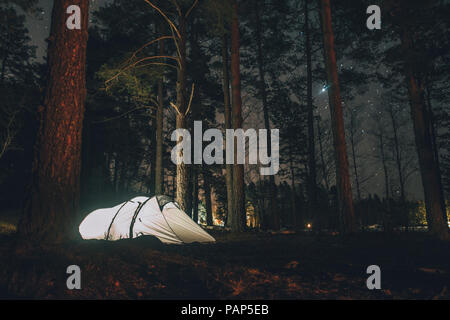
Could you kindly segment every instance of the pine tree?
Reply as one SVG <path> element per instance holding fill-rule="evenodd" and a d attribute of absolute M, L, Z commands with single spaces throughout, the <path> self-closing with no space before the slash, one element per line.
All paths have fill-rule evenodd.
<path fill-rule="evenodd" d="M 231 64 L 232 86 L 232 121 L 233 129 L 237 129 L 242 128 L 243 119 L 242 118 L 241 80 L 240 67 L 240 42 L 238 0 L 232 0 L 233 12 L 231 27 Z M 245 192 L 244 191 L 244 165 L 240 164 L 237 164 L 237 142 L 235 138 L 234 147 L 235 163 L 233 166 L 233 183 L 234 193 L 233 198 L 234 202 L 233 206 L 232 231 L 237 232 L 244 231 L 246 223 Z"/>
<path fill-rule="evenodd" d="M 335 154 L 337 187 L 338 195 L 339 211 L 341 222 L 341 231 L 344 233 L 352 233 L 356 231 L 356 224 L 355 220 L 353 202 L 348 163 L 342 105 L 336 62 L 336 55 L 334 47 L 334 37 L 332 27 L 332 20 L 330 2 L 329 0 L 321 0 L 321 11 L 324 46 L 324 52 L 328 83 L 328 91 L 331 116 Z"/>
<path fill-rule="evenodd" d="M 433 151 L 433 143 L 431 127 L 424 97 L 426 80 L 426 71 L 437 57 L 429 53 L 434 51 L 423 51 L 426 47 L 427 39 L 432 39 L 434 33 L 431 29 L 428 21 L 415 28 L 411 25 L 412 21 L 416 22 L 421 20 L 411 20 L 411 16 L 417 16 L 420 11 L 420 18 L 424 19 L 440 8 L 438 0 L 425 3 L 421 1 L 402 1 L 398 2 L 388 1 L 387 3 L 394 28 L 401 43 L 399 60 L 401 64 L 405 82 L 408 89 L 415 140 L 424 192 L 429 232 L 439 239 L 449 239 L 447 220 L 438 160 Z M 418 46 L 418 42 L 423 44 Z"/>
<path fill-rule="evenodd" d="M 86 95 L 85 75 L 86 51 L 88 32 L 88 16 L 89 0 L 62 0 L 54 2 L 48 52 L 48 77 L 45 97 L 43 105 L 38 108 L 40 124 L 36 145 L 36 152 L 33 167 L 33 176 L 31 194 L 24 216 L 19 227 L 19 231 L 22 236 L 46 242 L 60 242 L 74 237 L 76 233 L 74 226 L 77 211 L 80 192 L 81 143 L 84 106 Z M 81 10 L 81 29 L 70 30 L 66 27 L 67 9 L 71 5 L 78 5 Z"/>

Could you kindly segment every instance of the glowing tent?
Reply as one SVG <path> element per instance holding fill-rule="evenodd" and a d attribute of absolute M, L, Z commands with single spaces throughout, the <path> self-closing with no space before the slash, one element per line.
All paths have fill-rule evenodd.
<path fill-rule="evenodd" d="M 156 196 L 151 198 L 145 197 L 137 197 L 111 208 L 99 209 L 94 211 L 87 215 L 80 225 L 79 231 L 83 239 L 114 240 L 138 237 L 144 235 L 151 235 L 156 237 L 164 243 L 173 244 L 194 243 L 192 242 L 208 243 L 215 242 L 215 239 L 206 232 L 185 213 L 179 207 L 177 203 L 167 196 Z"/>

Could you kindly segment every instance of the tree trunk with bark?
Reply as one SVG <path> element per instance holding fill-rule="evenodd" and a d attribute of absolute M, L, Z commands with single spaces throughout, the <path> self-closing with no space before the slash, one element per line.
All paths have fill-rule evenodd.
<path fill-rule="evenodd" d="M 40 122 L 35 149 L 35 156 L 33 164 L 33 174 L 30 198 L 25 207 L 24 215 L 19 226 L 19 232 L 21 236 L 41 242 L 58 243 L 78 237 L 76 220 L 80 191 L 80 181 L 82 130 L 86 92 L 85 70 L 86 62 L 86 51 L 88 35 L 88 22 L 89 0 L 59 0 L 54 1 L 48 51 L 48 78 L 43 106 L 39 106 L 38 113 Z M 69 16 L 66 11 L 70 5 L 78 5 L 81 10 L 81 29 L 69 30 L 65 23 Z"/>
<path fill-rule="evenodd" d="M 389 178 L 389 174 L 388 169 L 387 158 L 384 145 L 384 135 L 381 122 L 377 123 L 378 129 L 377 137 L 379 142 L 380 154 L 383 170 L 384 175 L 385 191 L 386 206 L 382 215 L 383 219 L 383 227 L 385 232 L 392 232 L 392 225 L 390 217 L 390 211 Z"/>
<path fill-rule="evenodd" d="M 239 30 L 238 7 L 237 0 L 232 0 L 233 12 L 231 30 L 231 63 L 232 85 L 232 93 L 233 97 L 232 102 L 232 121 L 233 129 L 237 129 L 242 128 L 242 104 L 241 91 L 240 68 L 240 50 L 239 43 L 240 39 Z M 237 164 L 237 139 L 235 139 L 234 148 L 233 182 L 233 198 L 234 202 L 233 206 L 232 227 L 232 232 L 241 232 L 245 230 L 246 220 L 245 200 L 244 181 L 244 165 L 240 164 Z"/>
<path fill-rule="evenodd" d="M 335 152 L 336 174 L 336 183 L 338 194 L 339 209 L 341 232 L 345 234 L 356 232 L 356 226 L 353 203 L 348 161 L 343 117 L 343 113 L 336 62 L 336 55 L 334 45 L 334 36 L 332 28 L 332 24 L 330 0 L 321 0 L 321 11 L 324 46 L 325 65 L 327 74 L 329 102 L 330 106 L 334 146 Z"/>
<path fill-rule="evenodd" d="M 441 198 L 443 202 L 442 205 L 445 209 L 445 203 L 444 188 L 442 182 L 442 175 L 439 152 L 439 147 L 437 139 L 437 130 L 438 130 L 432 105 L 431 100 L 432 85 L 427 81 L 425 92 L 426 92 L 426 117 L 429 122 L 431 141 L 432 139 L 432 146 L 433 152 L 435 159 L 439 177 L 439 181 L 441 193 L 442 193 Z M 444 221 L 448 221 L 446 210 L 443 212 L 444 216 Z"/>
<path fill-rule="evenodd" d="M 289 147 L 289 164 L 291 180 L 291 220 L 293 228 L 296 229 L 301 225 L 297 210 L 296 192 L 295 181 L 295 172 L 293 154 L 292 149 L 292 145 L 290 142 Z"/>
<path fill-rule="evenodd" d="M 356 148 L 355 133 L 356 133 L 355 116 L 353 112 L 351 113 L 350 126 L 350 140 L 352 156 L 353 171 L 354 171 L 357 196 L 358 201 L 361 201 L 361 194 L 359 176 L 357 162 Z"/>
<path fill-rule="evenodd" d="M 222 55 L 223 77 L 224 110 L 225 124 L 225 129 L 232 129 L 231 118 L 231 111 L 229 83 L 228 56 L 228 45 L 227 36 L 225 32 L 222 36 Z M 229 164 L 226 164 L 226 174 L 227 202 L 227 213 L 226 224 L 229 228 L 232 222 L 233 202 L 233 165 Z"/>
<path fill-rule="evenodd" d="M 213 224 L 212 208 L 211 193 L 211 188 L 209 174 L 210 174 L 207 169 L 203 169 L 203 186 L 205 202 L 206 218 L 206 223 L 208 226 L 212 226 Z"/>
<path fill-rule="evenodd" d="M 402 45 L 406 58 L 404 66 L 405 75 L 410 99 L 411 113 L 413 123 L 417 153 L 418 152 L 419 164 L 424 192 L 429 232 L 434 236 L 445 241 L 449 239 L 448 225 L 444 218 L 446 212 L 444 202 L 442 198 L 443 193 L 441 189 L 440 178 L 438 169 L 432 147 L 429 124 L 426 120 L 426 109 L 423 96 L 424 92 L 424 82 L 415 77 L 415 68 L 413 62 L 408 58 L 410 53 L 414 51 L 414 48 L 410 32 L 412 31 L 403 29 L 401 37 Z"/>
<path fill-rule="evenodd" d="M 393 137 L 394 145 L 395 159 L 399 181 L 400 191 L 400 199 L 401 211 L 402 217 L 404 221 L 404 225 L 407 231 L 409 222 L 408 219 L 408 214 L 406 206 L 405 184 L 405 180 L 404 176 L 403 169 L 402 157 L 400 149 L 400 143 L 398 135 L 399 126 L 396 117 L 392 104 L 388 109 L 390 117 L 394 135 Z"/>
<path fill-rule="evenodd" d="M 317 126 L 319 147 L 321 163 L 323 169 L 322 170 L 322 178 L 325 184 L 326 190 L 329 191 L 330 189 L 327 172 L 326 167 L 326 165 L 324 155 L 324 150 L 322 140 L 322 135 L 320 123 L 320 119 L 321 118 L 317 117 Z"/>
<path fill-rule="evenodd" d="M 192 218 L 197 224 L 198 222 L 198 216 L 199 200 L 198 196 L 199 196 L 198 176 L 198 168 L 194 167 L 192 171 L 192 182 L 193 188 L 192 186 L 193 210 Z"/>
<path fill-rule="evenodd" d="M 269 114 L 267 98 L 267 93 L 265 79 L 265 75 L 262 44 L 262 28 L 261 15 L 259 1 L 255 1 L 256 11 L 255 9 L 256 17 L 256 31 L 257 53 L 257 61 L 259 77 L 259 88 L 262 100 L 264 121 L 264 124 L 267 131 L 267 141 L 268 155 L 271 155 L 271 136 Z M 280 226 L 278 213 L 275 207 L 276 199 L 276 189 L 274 175 L 269 175 L 269 203 L 268 207 L 269 209 L 267 214 L 272 222 L 272 230 L 279 230 Z"/>
<path fill-rule="evenodd" d="M 316 170 L 315 147 L 314 122 L 314 109 L 312 91 L 312 56 L 309 21 L 309 14 L 308 1 L 304 1 L 304 15 L 305 19 L 304 23 L 305 45 L 307 68 L 307 116 L 308 138 L 308 209 L 310 218 L 316 218 L 317 212 L 317 175 Z M 321 219 L 316 219 L 314 226 L 320 228 L 319 221 Z"/>
<path fill-rule="evenodd" d="M 164 97 L 163 93 L 164 87 L 164 77 L 162 74 L 159 80 L 158 78 L 158 102 L 156 116 L 156 134 L 155 138 L 156 142 L 156 151 L 155 174 L 155 194 L 163 194 L 163 183 L 164 179 L 163 178 L 164 169 L 163 164 L 163 132 L 164 110 Z M 159 43 L 159 55 L 164 57 L 164 43 L 162 39 Z M 160 31 L 164 28 L 160 27 Z"/>
<path fill-rule="evenodd" d="M 183 14 L 179 18 L 179 26 L 180 38 L 178 39 L 179 57 L 179 66 L 177 70 L 177 76 L 176 93 L 177 97 L 176 104 L 178 111 L 176 117 L 176 129 L 187 129 L 187 117 L 186 113 L 187 109 L 186 88 L 187 77 L 186 76 L 186 20 Z M 189 178 L 189 169 L 188 165 L 181 161 L 176 167 L 176 200 L 182 209 L 189 215 L 191 215 L 191 210 L 189 203 L 191 198 Z M 178 152 L 178 159 L 182 159 L 184 150 Z M 177 143 L 181 142 L 181 137 L 178 137 Z"/>

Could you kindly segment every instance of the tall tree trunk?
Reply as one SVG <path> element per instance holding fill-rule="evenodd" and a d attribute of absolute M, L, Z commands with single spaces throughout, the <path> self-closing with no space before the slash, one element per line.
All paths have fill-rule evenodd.
<path fill-rule="evenodd" d="M 324 150 L 322 142 L 322 136 L 320 123 L 320 119 L 318 116 L 317 121 L 317 125 L 318 137 L 320 153 L 321 164 L 323 169 L 321 170 L 323 171 L 322 173 L 323 177 L 322 178 L 325 183 L 326 188 L 327 192 L 331 189 L 330 188 L 327 174 L 326 170 L 326 166 L 324 156 Z"/>
<path fill-rule="evenodd" d="M 312 218 L 316 216 L 318 212 L 316 209 L 317 205 L 317 175 L 316 170 L 315 147 L 314 124 L 314 109 L 312 93 L 312 87 L 313 83 L 312 76 L 312 61 L 311 44 L 309 22 L 309 14 L 308 1 L 304 1 L 304 20 L 305 45 L 307 68 L 307 115 L 308 137 L 308 205 L 309 217 Z M 319 219 L 315 219 L 314 226 L 320 228 Z"/>
<path fill-rule="evenodd" d="M 324 46 L 325 63 L 329 88 L 328 89 L 332 125 L 336 167 L 336 179 L 337 185 L 341 231 L 343 234 L 356 232 L 356 226 L 353 203 L 346 146 L 342 106 L 339 83 L 336 64 L 336 56 L 334 46 L 334 37 L 332 27 L 330 0 L 321 0 L 321 11 Z"/>
<path fill-rule="evenodd" d="M 227 35 L 225 32 L 222 36 L 222 55 L 223 77 L 224 108 L 225 124 L 225 129 L 232 129 L 231 120 L 230 95 L 229 85 L 228 56 L 228 46 Z M 232 224 L 233 200 L 233 165 L 229 164 L 226 164 L 226 177 L 227 199 L 227 211 L 226 224 L 229 228 Z"/>
<path fill-rule="evenodd" d="M 445 209 L 445 202 L 444 189 L 442 183 L 442 175 L 440 161 L 439 150 L 439 146 L 437 140 L 437 126 L 434 115 L 431 100 L 431 94 L 432 88 L 431 84 L 427 81 L 426 88 L 426 108 L 427 106 L 426 116 L 429 122 L 430 130 L 430 137 L 431 135 L 433 153 L 435 158 L 437 168 L 439 177 L 439 181 L 441 193 L 442 193 L 441 198 L 443 202 L 442 205 Z M 443 211 L 444 217 L 444 221 L 448 221 L 446 210 Z"/>
<path fill-rule="evenodd" d="M 205 201 L 206 218 L 206 222 L 208 226 L 212 226 L 213 224 L 212 208 L 211 193 L 211 188 L 208 169 L 204 168 L 203 171 L 203 185 Z"/>
<path fill-rule="evenodd" d="M 156 161 L 157 157 L 156 142 L 156 118 L 151 118 L 151 121 L 149 121 L 150 129 L 150 157 L 149 172 L 145 174 L 145 178 L 150 177 L 149 182 L 151 193 L 156 194 L 155 192 L 156 186 Z M 148 108 L 148 112 L 151 117 L 152 115 L 152 110 Z M 141 165 L 140 163 L 139 166 Z"/>
<path fill-rule="evenodd" d="M 158 103 L 156 115 L 156 134 L 155 138 L 156 142 L 156 151 L 155 174 L 155 194 L 163 194 L 163 180 L 164 182 L 163 176 L 164 172 L 163 161 L 163 131 L 164 109 L 164 98 L 163 94 L 164 86 L 164 77 L 162 74 L 158 81 Z M 164 57 L 164 43 L 162 39 L 159 43 L 159 55 Z M 160 27 L 160 31 L 162 32 L 163 27 Z"/>
<path fill-rule="evenodd" d="M 351 116 L 350 129 L 350 139 L 352 155 L 353 171 L 354 169 L 355 180 L 357 193 L 357 197 L 358 201 L 361 201 L 361 195 L 359 177 L 357 166 L 357 160 L 355 144 L 356 144 L 355 139 L 355 120 L 353 112 L 352 112 Z"/>
<path fill-rule="evenodd" d="M 395 158 L 396 164 L 399 180 L 400 191 L 400 195 L 401 213 L 404 220 L 404 225 L 407 231 L 408 227 L 408 218 L 406 210 L 407 210 L 406 206 L 405 185 L 405 181 L 403 171 L 403 167 L 401 154 L 400 149 L 400 142 L 398 136 L 398 131 L 399 127 L 396 119 L 394 111 L 392 106 L 390 106 L 389 113 L 393 130 L 394 136 L 394 144 Z"/>
<path fill-rule="evenodd" d="M 384 145 L 383 136 L 380 134 L 379 140 L 380 144 L 380 154 L 381 152 L 383 170 L 385 183 L 385 195 L 387 201 L 389 198 L 389 178 L 387 164 L 387 160 L 384 149 Z"/>
<path fill-rule="evenodd" d="M 59 0 L 54 1 L 48 51 L 48 76 L 44 104 L 38 108 L 40 123 L 36 144 L 31 191 L 31 197 L 25 208 L 24 216 L 19 226 L 19 232 L 22 236 L 35 239 L 39 241 L 56 243 L 77 237 L 76 216 L 79 203 L 80 189 L 81 148 L 82 129 L 86 91 L 85 69 L 86 63 L 86 50 L 88 35 L 88 16 L 89 0 Z M 66 27 L 67 9 L 71 5 L 78 5 L 81 10 L 81 29 L 70 30 Z"/>
<path fill-rule="evenodd" d="M 389 179 L 389 175 L 387 163 L 387 159 L 384 147 L 384 138 L 380 122 L 379 126 L 380 132 L 379 130 L 378 135 L 380 150 L 380 154 L 382 162 L 384 177 L 385 189 L 386 207 L 383 213 L 383 226 L 385 232 L 392 232 L 392 225 L 390 219 L 390 210 Z"/>
<path fill-rule="evenodd" d="M 232 93 L 233 97 L 232 104 L 232 121 L 233 129 L 237 129 L 242 128 L 242 105 L 241 92 L 240 69 L 240 52 L 239 43 L 240 39 L 239 30 L 238 7 L 237 0 L 232 0 L 233 10 L 231 30 L 231 63 L 232 85 Z M 233 206 L 232 229 L 233 232 L 241 232 L 245 230 L 246 220 L 245 200 L 244 179 L 244 164 L 237 164 L 237 139 L 235 139 L 234 148 L 233 182 L 233 198 L 234 202 Z"/>
<path fill-rule="evenodd" d="M 202 111 L 202 106 L 201 99 L 203 92 L 203 85 L 206 81 L 203 74 L 198 76 L 195 78 L 196 84 L 196 97 L 198 97 L 198 103 L 193 102 L 190 109 L 189 125 L 192 133 L 194 130 L 194 124 L 197 120 L 201 122 L 204 118 L 204 115 Z M 190 165 L 190 173 L 189 186 L 192 191 L 191 204 L 189 204 L 193 209 L 192 217 L 198 216 L 198 193 L 198 175 L 202 170 L 202 166 L 197 164 Z M 196 19 L 194 19 L 191 30 L 189 39 L 191 60 L 192 64 L 196 64 L 202 57 L 201 46 L 199 40 L 199 30 L 197 27 Z M 192 160 L 195 157 L 193 148 L 192 147 L 191 154 Z M 201 130 L 208 130 L 207 126 Z"/>
<path fill-rule="evenodd" d="M 192 187 L 193 207 L 193 211 L 192 218 L 197 224 L 198 222 L 198 214 L 199 200 L 198 195 L 199 197 L 198 175 L 198 167 L 194 166 L 192 172 L 192 181 L 193 187 Z"/>
<path fill-rule="evenodd" d="M 187 117 L 185 113 L 187 109 L 186 96 L 186 20 L 183 14 L 179 18 L 179 26 L 180 38 L 178 41 L 180 65 L 177 70 L 177 85 L 176 89 L 177 99 L 176 103 L 178 110 L 176 117 L 176 129 L 187 129 Z M 189 215 L 191 215 L 191 209 L 189 204 L 191 199 L 189 176 L 189 166 L 183 162 L 176 165 L 176 200 L 182 209 Z M 182 159 L 184 150 L 178 152 L 178 159 Z M 181 142 L 181 137 L 178 137 L 177 143 Z"/>
<path fill-rule="evenodd" d="M 270 227 L 268 220 L 267 222 L 267 217 L 264 215 L 265 207 L 264 188 L 263 181 L 260 174 L 258 177 L 257 184 L 255 184 L 256 196 L 255 196 L 257 200 L 256 200 L 258 208 L 260 225 L 260 228 L 265 231 Z"/>
<path fill-rule="evenodd" d="M 429 124 L 426 120 L 426 110 L 423 98 L 424 83 L 415 77 L 413 62 L 407 58 L 404 67 L 407 85 L 410 98 L 411 114 L 413 122 L 416 146 L 418 157 L 424 192 L 428 226 L 430 233 L 440 239 L 446 240 L 449 239 L 448 226 L 447 221 L 444 220 L 445 210 L 444 200 L 442 198 L 443 193 L 441 189 L 440 179 L 438 169 L 433 152 Z M 410 31 L 403 29 L 401 37 L 402 45 L 406 58 L 414 49 L 411 37 Z"/>
<path fill-rule="evenodd" d="M 267 93 L 265 79 L 265 75 L 263 55 L 262 44 L 262 35 L 261 8 L 259 4 L 260 0 L 255 2 L 256 10 L 255 8 L 256 18 L 256 31 L 257 53 L 257 59 L 259 78 L 259 88 L 262 100 L 264 121 L 265 127 L 267 131 L 267 144 L 268 152 L 267 154 L 271 155 L 271 136 L 269 114 L 267 98 Z M 274 175 L 269 175 L 269 209 L 268 215 L 272 222 L 272 229 L 279 230 L 280 226 L 278 213 L 275 207 L 276 197 L 276 189 Z"/>
<path fill-rule="evenodd" d="M 297 208 L 296 194 L 295 181 L 295 172 L 293 154 L 292 149 L 292 145 L 293 144 L 289 143 L 289 164 L 291 179 L 291 215 L 292 225 L 295 230 L 300 224 L 299 223 Z"/>

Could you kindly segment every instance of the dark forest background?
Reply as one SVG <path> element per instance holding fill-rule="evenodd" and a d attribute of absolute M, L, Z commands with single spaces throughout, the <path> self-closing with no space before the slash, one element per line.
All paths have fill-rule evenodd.
<path fill-rule="evenodd" d="M 256 229 L 307 228 L 337 230 L 340 224 L 332 125 L 327 98 L 331 84 L 327 81 L 326 55 L 324 51 L 322 15 L 318 1 L 268 0 L 239 1 L 238 14 L 230 1 L 209 0 L 199 1 L 186 19 L 180 19 L 177 8 L 171 1 L 152 1 L 179 27 L 182 20 L 185 68 L 184 99 L 188 98 L 194 83 L 192 104 L 183 125 L 190 129 L 194 120 L 201 120 L 204 128 L 231 128 L 235 99 L 231 84 L 233 78 L 231 41 L 233 18 L 239 17 L 242 114 L 243 128 L 280 128 L 280 152 L 281 170 L 275 177 L 259 176 L 259 165 L 246 165 L 243 172 L 244 201 L 247 227 Z M 385 230 L 426 225 L 427 221 L 420 171 L 427 170 L 419 165 L 420 150 L 410 107 L 415 101 L 408 83 L 411 75 L 419 84 L 427 141 L 440 180 L 432 192 L 442 192 L 442 199 L 450 199 L 450 120 L 449 116 L 450 34 L 449 22 L 450 8 L 447 1 L 374 1 L 355 1 L 331 0 L 332 21 L 344 117 L 345 134 L 356 225 L 363 229 L 377 225 Z M 179 103 L 180 95 L 176 88 L 181 76 L 172 57 L 178 57 L 176 42 L 159 37 L 174 35 L 166 20 L 145 1 L 123 1 L 115 0 L 90 13 L 89 37 L 87 45 L 86 78 L 87 93 L 82 133 L 80 217 L 97 208 L 111 206 L 139 194 L 151 195 L 163 193 L 177 198 L 177 166 L 170 161 L 170 150 L 176 145 L 169 137 L 178 126 L 177 111 L 169 103 Z M 39 63 L 26 26 L 26 15 L 39 15 L 38 8 L 29 6 L 33 2 L 1 0 L 0 6 L 0 210 L 18 218 L 29 192 L 38 127 L 38 112 L 45 94 L 47 63 Z M 191 165 L 187 169 L 182 208 L 202 224 L 233 227 L 229 219 L 235 190 L 232 186 L 231 165 Z M 382 30 L 368 30 L 366 9 L 373 3 L 382 7 Z M 193 1 L 178 1 L 185 15 Z"/>

